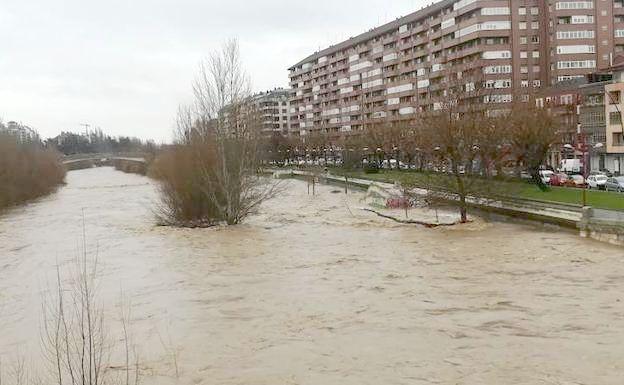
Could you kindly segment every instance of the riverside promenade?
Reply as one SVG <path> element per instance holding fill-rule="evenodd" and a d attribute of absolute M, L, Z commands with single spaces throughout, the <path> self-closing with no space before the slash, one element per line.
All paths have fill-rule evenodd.
<path fill-rule="evenodd" d="M 500 214 L 509 217 L 534 221 L 570 229 L 578 229 L 581 236 L 594 239 L 613 244 L 624 246 L 624 212 L 597 209 L 553 202 L 545 202 L 521 198 L 503 198 L 491 199 L 472 197 L 467 200 L 473 208 L 484 212 Z M 319 182 L 366 190 L 373 188 L 380 189 L 386 192 L 388 196 L 400 196 L 401 193 L 397 183 L 380 182 L 362 178 L 355 178 L 333 175 L 329 173 L 315 173 L 303 170 L 271 170 L 275 178 L 317 178 Z M 412 191 L 417 195 L 424 197 L 431 193 L 427 190 L 419 188 Z"/>

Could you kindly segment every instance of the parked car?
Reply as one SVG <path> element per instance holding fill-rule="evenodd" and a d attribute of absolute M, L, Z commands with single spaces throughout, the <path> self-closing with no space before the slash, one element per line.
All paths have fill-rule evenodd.
<path fill-rule="evenodd" d="M 603 175 L 607 177 L 612 177 L 614 176 L 613 173 L 608 170 L 601 170 L 597 171 L 593 171 L 589 174 L 592 175 Z"/>
<path fill-rule="evenodd" d="M 550 170 L 540 170 L 539 173 L 541 179 L 544 184 L 550 184 L 550 180 L 554 172 Z"/>
<path fill-rule="evenodd" d="M 615 177 L 609 178 L 605 184 L 605 187 L 606 191 L 609 191 L 624 192 L 624 176 L 619 176 L 621 177 Z"/>
<path fill-rule="evenodd" d="M 556 173 L 549 177 L 550 178 L 549 182 L 551 186 L 565 186 L 569 179 L 567 174 L 563 173 Z"/>
<path fill-rule="evenodd" d="M 597 175 L 592 175 L 588 177 L 587 182 L 589 188 L 591 189 L 595 189 L 604 190 L 606 187 L 606 183 L 609 178 L 605 175 L 599 174 L 595 174 Z"/>
<path fill-rule="evenodd" d="M 571 187 L 585 188 L 586 187 L 586 183 L 585 178 L 581 175 L 576 174 L 578 175 L 573 175 L 569 177 L 569 181 L 568 185 Z"/>

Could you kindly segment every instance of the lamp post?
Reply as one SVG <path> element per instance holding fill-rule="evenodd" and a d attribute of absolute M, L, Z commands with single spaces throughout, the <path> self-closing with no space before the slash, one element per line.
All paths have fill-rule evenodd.
<path fill-rule="evenodd" d="M 441 164 L 441 147 L 439 146 L 437 146 L 433 149 L 437 163 L 437 166 L 434 163 L 434 171 L 439 173 L 440 172 L 441 172 L 443 167 Z"/>
<path fill-rule="evenodd" d="M 588 149 L 588 157 L 586 165 L 586 169 L 587 167 L 588 169 L 586 173 L 588 174 L 591 173 L 591 160 L 592 150 L 594 149 L 599 150 L 603 148 L 604 148 L 604 144 L 599 142 L 600 143 L 596 143 L 592 146 L 589 146 Z"/>
<path fill-rule="evenodd" d="M 399 152 L 399 148 L 397 146 L 393 146 L 394 158 L 395 156 L 397 171 L 401 171 L 400 162 Z"/>
<path fill-rule="evenodd" d="M 582 203 L 583 207 L 587 207 L 587 194 L 585 186 L 583 186 L 582 191 Z M 583 158 L 584 156 L 583 163 L 584 161 L 583 170 L 583 177 L 586 181 L 587 176 L 586 171 L 585 149 L 583 148 L 582 147 L 583 152 Z M 564 150 L 571 151 L 575 151 L 576 149 L 573 145 L 568 143 L 563 146 Z M 583 145 L 579 144 L 580 148 L 581 147 Z M 568 159 L 566 154 L 566 160 Z"/>
<path fill-rule="evenodd" d="M 588 201 L 587 196 L 587 180 L 591 171 L 590 168 L 590 164 L 592 149 L 600 149 L 604 147 L 604 143 L 597 143 L 593 145 L 588 144 L 585 138 L 583 136 L 583 140 L 578 143 L 578 148 L 582 152 L 583 162 L 583 176 L 585 184 L 582 190 L 582 201 L 583 207 L 587 206 Z M 564 149 L 572 151 L 576 150 L 576 148 L 570 144 L 565 144 Z"/>

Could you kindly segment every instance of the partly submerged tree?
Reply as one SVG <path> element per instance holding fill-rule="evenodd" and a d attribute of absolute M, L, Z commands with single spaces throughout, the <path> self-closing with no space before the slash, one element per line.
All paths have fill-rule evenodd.
<path fill-rule="evenodd" d="M 238 224 L 264 201 L 276 194 L 276 185 L 259 176 L 258 172 L 261 162 L 262 137 L 260 116 L 250 99 L 250 82 L 242 67 L 238 43 L 233 39 L 201 63 L 199 73 L 193 87 L 195 104 L 180 109 L 177 122 L 177 143 L 155 161 L 154 173 L 161 180 L 162 210 L 160 218 L 163 223 L 187 226 L 205 226 L 219 223 Z"/>

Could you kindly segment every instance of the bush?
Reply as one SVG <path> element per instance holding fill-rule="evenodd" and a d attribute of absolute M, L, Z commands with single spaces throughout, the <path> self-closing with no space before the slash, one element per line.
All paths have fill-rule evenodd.
<path fill-rule="evenodd" d="M 272 197 L 277 191 L 277 184 L 259 176 L 259 169 L 261 165 L 260 148 L 263 139 L 261 113 L 249 95 L 250 84 L 241 66 L 237 41 L 227 42 L 221 51 L 213 53 L 200 67 L 200 73 L 194 85 L 195 102 L 192 107 L 181 108 L 178 115 L 176 144 L 163 152 L 153 163 L 151 174 L 161 181 L 162 206 L 159 218 L 162 224 L 193 227 L 214 225 L 222 223 L 233 225 L 240 223 L 264 201 Z"/>
<path fill-rule="evenodd" d="M 36 143 L 19 143 L 15 137 L 6 133 L 0 133 L 0 209 L 22 203 L 45 195 L 54 191 L 57 186 L 63 183 L 66 172 L 60 161 L 59 155 L 56 151 L 45 149 Z"/>
<path fill-rule="evenodd" d="M 368 174 L 378 174 L 380 170 L 380 169 L 378 164 L 374 162 L 371 162 L 367 163 L 364 169 L 365 173 Z"/>
<path fill-rule="evenodd" d="M 193 146 L 178 145 L 170 147 L 162 152 L 154 161 L 150 169 L 150 176 L 160 181 L 161 198 L 162 204 L 158 214 L 159 220 L 163 225 L 182 225 L 192 227 L 210 225 L 214 218 L 219 218 L 217 207 L 204 194 L 210 187 L 202 175 L 200 164 L 210 163 L 213 153 L 206 148 L 202 151 L 198 144 Z"/>

